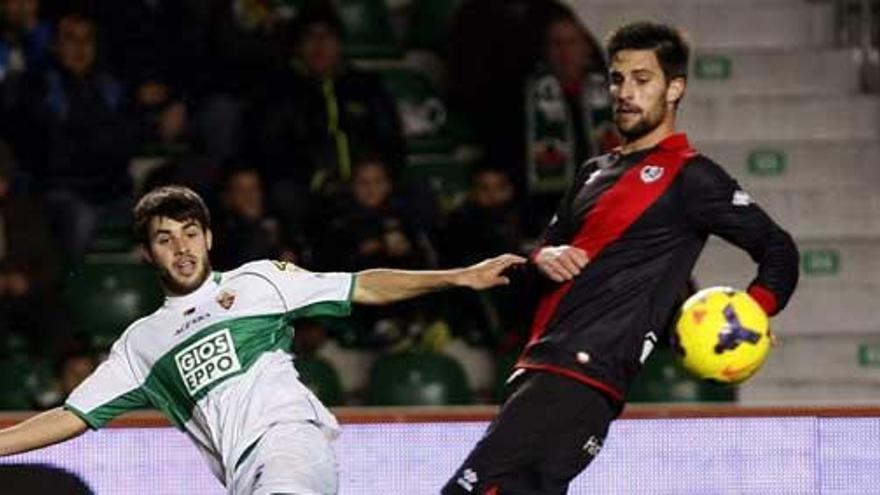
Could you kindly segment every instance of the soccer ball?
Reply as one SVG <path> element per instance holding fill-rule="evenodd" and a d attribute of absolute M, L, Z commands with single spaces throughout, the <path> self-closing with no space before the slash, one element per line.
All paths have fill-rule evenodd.
<path fill-rule="evenodd" d="M 728 287 L 711 287 L 700 291 L 690 297 L 683 305 L 673 333 L 673 347 L 684 368 L 698 378 L 730 384 L 742 382 L 757 372 L 768 356 L 771 341 L 768 317 L 758 303 L 745 292 Z"/>

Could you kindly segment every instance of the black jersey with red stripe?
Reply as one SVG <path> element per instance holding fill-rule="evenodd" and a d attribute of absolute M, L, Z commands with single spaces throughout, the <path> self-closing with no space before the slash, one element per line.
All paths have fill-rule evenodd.
<path fill-rule="evenodd" d="M 516 367 L 564 374 L 598 389 L 620 401 L 642 365 L 646 352 L 662 336 L 710 233 L 717 235 L 746 251 L 758 265 L 757 275 L 747 289 L 770 315 L 784 308 L 798 281 L 798 252 L 791 236 L 776 224 L 720 166 L 693 150 L 684 134 L 673 134 L 651 149 L 627 154 L 611 153 L 589 160 L 580 170 L 543 237 L 541 245 L 571 245 L 585 249 L 590 261 L 577 277 L 563 284 L 547 283 L 541 295 L 528 342 Z"/>

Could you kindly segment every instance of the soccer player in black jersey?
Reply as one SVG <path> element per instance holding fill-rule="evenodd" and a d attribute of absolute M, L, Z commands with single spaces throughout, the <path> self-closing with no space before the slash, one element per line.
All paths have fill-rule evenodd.
<path fill-rule="evenodd" d="M 508 383 L 512 391 L 486 433 L 443 489 L 443 494 L 565 494 L 570 481 L 589 464 L 602 447 L 610 424 L 621 412 L 627 390 L 677 307 L 677 302 L 709 234 L 715 234 L 746 251 L 759 267 L 748 291 L 770 316 L 783 308 L 797 285 L 798 253 L 793 241 L 718 164 L 694 151 L 685 134 L 675 131 L 676 110 L 686 90 L 689 47 L 676 28 L 643 22 L 621 26 L 609 39 L 610 83 L 616 125 L 625 142 L 617 151 L 586 161 L 562 201 L 530 260 L 546 281 L 533 321 L 530 338 Z"/>

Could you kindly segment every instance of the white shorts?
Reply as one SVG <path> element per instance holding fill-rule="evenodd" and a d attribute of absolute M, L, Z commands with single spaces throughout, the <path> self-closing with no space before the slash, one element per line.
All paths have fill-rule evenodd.
<path fill-rule="evenodd" d="M 275 424 L 261 437 L 256 446 L 237 467 L 229 492 L 233 495 L 273 495 L 277 494 L 306 495 L 335 495 L 338 490 L 338 467 L 334 450 L 330 441 L 324 431 L 316 424 L 309 422 Z"/>

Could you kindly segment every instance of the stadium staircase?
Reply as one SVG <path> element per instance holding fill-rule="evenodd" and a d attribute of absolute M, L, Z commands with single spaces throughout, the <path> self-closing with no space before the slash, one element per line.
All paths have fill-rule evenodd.
<path fill-rule="evenodd" d="M 859 50 L 841 45 L 839 24 L 845 2 L 810 2 L 802 0 L 614 0 L 591 0 L 572 2 L 592 30 L 602 37 L 622 21 L 645 18 L 664 20 L 686 28 L 696 49 L 690 82 L 680 121 L 697 147 L 729 170 L 764 208 L 796 237 L 802 255 L 800 285 L 788 309 L 772 323 L 784 345 L 773 352 L 761 373 L 739 389 L 740 401 L 746 404 L 792 402 L 847 404 L 878 401 L 876 392 L 880 384 L 880 319 L 874 311 L 880 304 L 880 168 L 876 165 L 880 146 L 880 96 L 861 91 Z M 700 286 L 723 285 L 746 286 L 756 271 L 747 255 L 713 238 L 694 274 Z"/>

